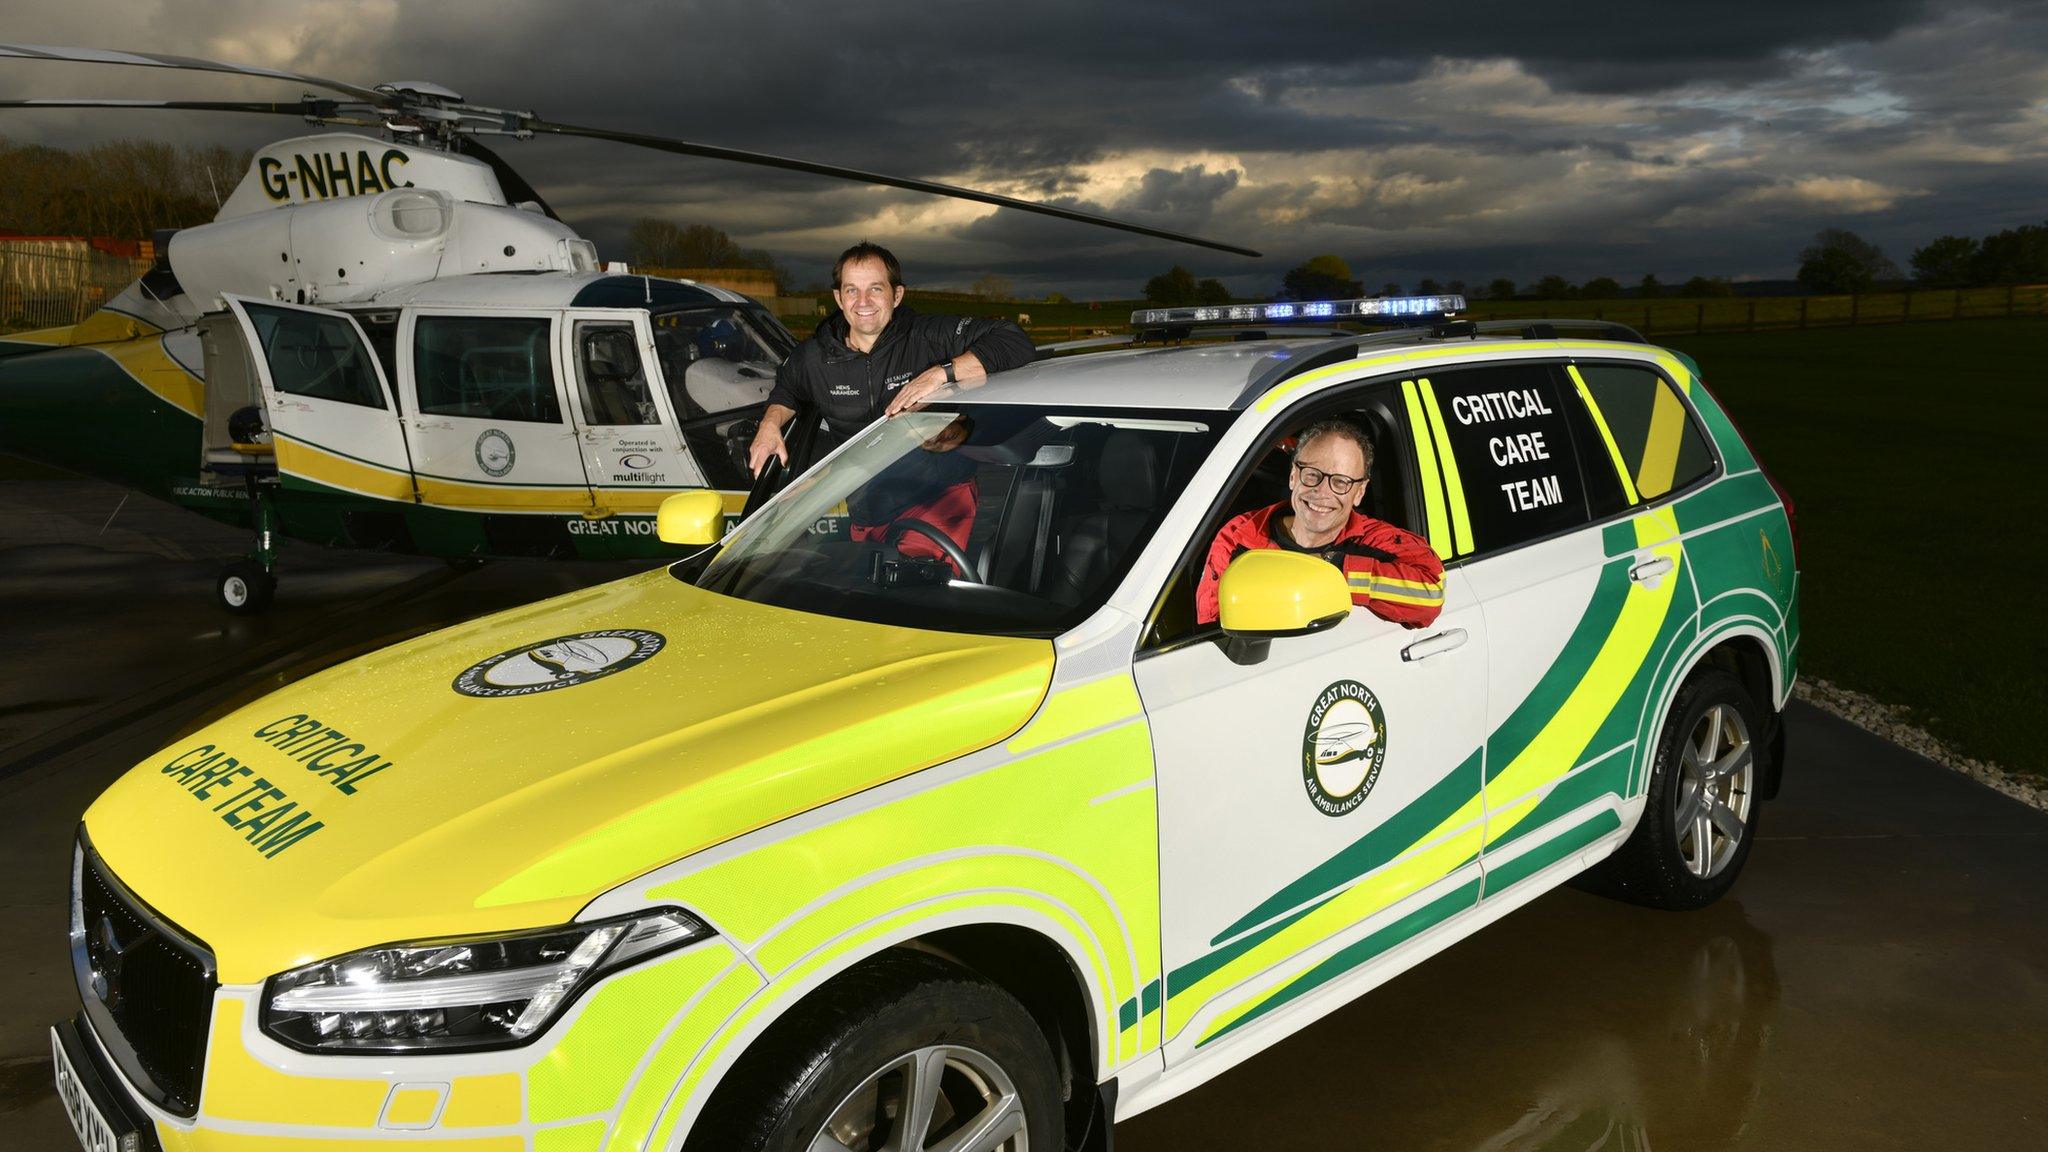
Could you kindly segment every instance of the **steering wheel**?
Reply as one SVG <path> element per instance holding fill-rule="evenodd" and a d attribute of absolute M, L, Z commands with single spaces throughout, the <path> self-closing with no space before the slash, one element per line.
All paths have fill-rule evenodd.
<path fill-rule="evenodd" d="M 885 541 L 893 542 L 904 532 L 914 532 L 929 539 L 954 565 L 962 579 L 970 583 L 981 584 L 985 583 L 971 565 L 965 553 L 953 539 L 935 526 L 917 518 L 905 517 L 892 522 L 885 535 Z"/>

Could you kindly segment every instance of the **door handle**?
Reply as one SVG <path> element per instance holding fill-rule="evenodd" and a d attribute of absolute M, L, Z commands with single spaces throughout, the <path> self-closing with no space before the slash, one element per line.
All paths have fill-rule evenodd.
<path fill-rule="evenodd" d="M 1632 566 L 1629 571 L 1630 579 L 1635 582 L 1653 586 L 1656 581 L 1674 569 L 1674 562 L 1670 557 L 1658 555 L 1639 562 Z"/>
<path fill-rule="evenodd" d="M 1409 644 L 1400 651 L 1403 662 L 1415 662 L 1459 648 L 1468 641 L 1468 632 L 1463 629 L 1449 629 Z"/>

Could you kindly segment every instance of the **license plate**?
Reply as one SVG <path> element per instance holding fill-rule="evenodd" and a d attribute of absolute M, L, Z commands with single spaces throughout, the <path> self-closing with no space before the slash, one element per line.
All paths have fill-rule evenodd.
<path fill-rule="evenodd" d="M 53 1060 L 57 1090 L 71 1124 L 86 1152 L 123 1152 L 121 1143 L 112 1127 L 91 1100 L 71 1063 L 54 1028 L 51 1032 Z"/>

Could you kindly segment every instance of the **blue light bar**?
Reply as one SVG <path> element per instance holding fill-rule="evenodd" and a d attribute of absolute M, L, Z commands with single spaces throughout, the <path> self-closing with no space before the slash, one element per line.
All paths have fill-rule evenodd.
<path fill-rule="evenodd" d="M 1136 329 L 1193 327 L 1216 325 L 1255 325 L 1273 321 L 1311 320 L 1316 321 L 1430 319 L 1445 318 L 1465 309 L 1467 303 L 1462 295 L 1432 295 L 1365 298 L 1333 301 L 1140 309 L 1131 313 L 1131 326 Z"/>

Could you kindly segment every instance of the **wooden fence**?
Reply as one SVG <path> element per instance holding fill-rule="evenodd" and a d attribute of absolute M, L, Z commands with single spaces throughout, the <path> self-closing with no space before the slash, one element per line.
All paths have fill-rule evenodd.
<path fill-rule="evenodd" d="M 2048 285 L 2015 285 L 1971 289 L 1921 290 L 1856 295 L 1588 301 L 1475 301 L 1463 316 L 1477 320 L 1516 319 L 1528 317 L 1578 318 L 1613 321 L 1630 326 L 1646 336 L 1759 331 L 2048 314 Z"/>

